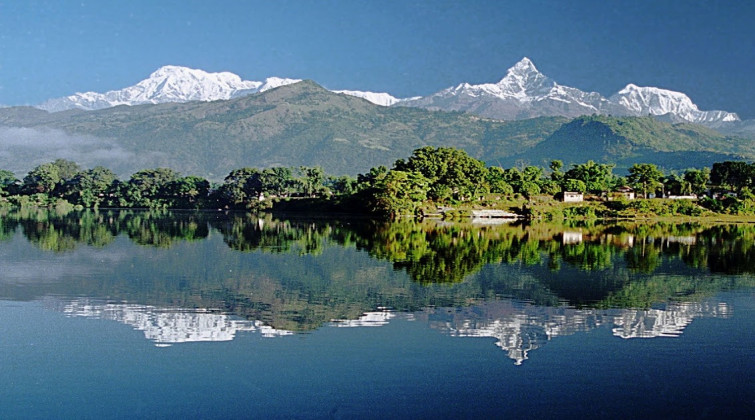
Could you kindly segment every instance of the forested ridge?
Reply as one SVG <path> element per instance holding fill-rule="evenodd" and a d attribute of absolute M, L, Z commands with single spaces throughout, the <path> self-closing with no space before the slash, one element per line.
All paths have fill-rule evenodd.
<path fill-rule="evenodd" d="M 440 207 L 475 208 L 514 208 L 521 216 L 558 218 L 585 217 L 617 217 L 644 214 L 697 216 L 707 211 L 745 215 L 755 214 L 755 163 L 728 161 L 714 163 L 711 167 L 666 173 L 651 162 L 631 165 L 626 176 L 613 174 L 615 165 L 589 161 L 566 168 L 560 160 L 552 160 L 547 168 L 530 165 L 506 168 L 486 165 L 459 149 L 444 147 L 424 147 L 415 150 L 407 159 L 398 159 L 391 168 L 378 166 L 356 177 L 327 175 L 321 167 L 274 167 L 262 169 L 248 167 L 232 170 L 220 184 L 195 175 L 185 176 L 170 168 L 145 169 L 134 173 L 128 180 L 121 180 L 109 169 L 101 166 L 84 170 L 76 162 L 60 159 L 37 166 L 21 180 L 8 170 L 0 170 L 0 198 L 5 205 L 28 206 L 79 206 L 87 208 L 108 207 L 117 208 L 228 209 L 262 210 L 276 207 L 287 210 L 355 212 L 380 217 L 421 216 L 436 212 Z M 546 214 L 533 213 L 533 203 L 544 198 L 557 198 L 564 192 L 578 192 L 601 200 L 610 198 L 612 191 L 629 186 L 642 198 L 677 196 L 698 198 L 697 204 L 686 200 L 618 200 L 603 207 L 568 207 Z"/>

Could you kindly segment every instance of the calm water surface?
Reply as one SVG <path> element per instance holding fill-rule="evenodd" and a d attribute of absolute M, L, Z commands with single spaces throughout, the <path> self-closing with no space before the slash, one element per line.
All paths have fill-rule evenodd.
<path fill-rule="evenodd" d="M 0 211 L 0 418 L 459 418 L 499 417 L 562 418 L 749 418 L 755 414 L 755 253 L 755 225 L 491 225 L 436 222 L 383 224 L 364 221 L 261 218 L 240 214 L 107 212 Z"/>

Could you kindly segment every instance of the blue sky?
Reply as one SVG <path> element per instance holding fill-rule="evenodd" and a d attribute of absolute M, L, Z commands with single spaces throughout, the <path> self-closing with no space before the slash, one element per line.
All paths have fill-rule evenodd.
<path fill-rule="evenodd" d="M 639 0 L 625 1 L 549 0 L 509 1 L 344 0 L 294 1 L 191 1 L 130 0 L 126 1 L 15 1 L 0 0 L 0 105 L 37 104 L 47 99 L 84 91 L 107 91 L 133 85 L 161 66 L 171 64 L 213 71 L 230 71 L 252 81 L 272 76 L 312 79 L 330 89 L 353 89 L 386 92 L 399 97 L 426 95 L 462 82 L 497 82 L 513 64 L 527 55 L 543 73 L 566 85 L 610 95 L 630 83 L 686 92 L 702 110 L 721 109 L 739 113 L 743 118 L 755 117 L 755 1 Z"/>

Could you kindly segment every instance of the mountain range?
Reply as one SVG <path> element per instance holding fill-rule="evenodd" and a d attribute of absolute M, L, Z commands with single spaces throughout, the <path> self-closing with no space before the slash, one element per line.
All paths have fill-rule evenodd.
<path fill-rule="evenodd" d="M 688 122 L 708 125 L 739 121 L 739 117 L 734 113 L 723 111 L 700 111 L 686 94 L 653 87 L 641 87 L 631 84 L 608 98 L 596 92 L 585 92 L 576 88 L 560 85 L 537 70 L 531 60 L 524 58 L 507 71 L 506 75 L 499 83 L 472 85 L 465 83 L 448 88 L 429 96 L 402 102 L 401 106 L 416 106 L 429 109 L 463 111 L 491 118 L 510 120 L 547 116 L 577 117 L 584 115 L 643 116 L 652 115 L 671 122 Z"/>
<path fill-rule="evenodd" d="M 232 170 L 244 167 L 301 166 L 321 166 L 327 173 L 335 175 L 364 173 L 378 165 L 388 166 L 423 146 L 447 146 L 459 148 L 491 165 L 509 167 L 524 164 L 546 166 L 551 159 L 561 159 L 567 165 L 589 161 L 616 163 L 618 174 L 637 161 L 656 163 L 666 169 L 710 166 L 714 161 L 755 159 L 755 140 L 726 136 L 698 124 L 669 122 L 650 117 L 581 116 L 576 118 L 553 116 L 510 121 L 487 118 L 463 112 L 444 112 L 404 106 L 381 106 L 361 98 L 328 90 L 312 81 L 306 80 L 264 90 L 259 85 L 257 93 L 240 95 L 226 100 L 177 102 L 110 107 L 89 111 L 73 109 L 53 113 L 31 107 L 0 108 L 0 167 L 22 176 L 36 165 L 60 158 L 76 161 L 85 168 L 103 164 L 125 178 L 137 170 L 166 166 L 188 175 L 199 175 L 218 182 Z"/>
<path fill-rule="evenodd" d="M 266 91 L 273 88 L 298 82 L 300 79 L 289 79 L 273 77 L 267 79 L 263 82 L 242 80 L 239 76 L 229 72 L 212 73 L 178 66 L 164 66 L 154 72 L 146 79 L 133 86 L 118 90 L 101 93 L 93 92 L 77 93 L 66 97 L 47 100 L 37 107 L 51 113 L 73 109 L 96 110 L 122 105 L 134 105 L 168 103 L 180 103 L 192 101 L 205 101 L 226 100 L 237 97 Z"/>
<path fill-rule="evenodd" d="M 585 92 L 575 88 L 561 85 L 538 71 L 533 62 L 525 57 L 513 66 L 499 82 L 475 85 L 463 83 L 423 97 L 397 98 L 387 93 L 382 93 L 348 90 L 335 90 L 334 92 L 362 98 L 381 106 L 419 107 L 431 110 L 460 111 L 489 118 L 505 120 L 517 120 L 545 116 L 577 117 L 584 115 L 643 116 L 652 115 L 670 122 L 691 122 L 718 128 L 739 120 L 737 114 L 725 111 L 702 111 L 683 93 L 652 87 L 641 87 L 631 84 L 608 98 L 596 92 Z M 230 72 L 212 73 L 176 66 L 165 66 L 152 73 L 149 77 L 133 86 L 105 93 L 85 92 L 46 101 L 38 107 L 51 113 L 72 109 L 95 110 L 121 105 L 132 105 L 224 100 L 267 91 L 272 88 L 296 83 L 301 80 L 271 77 L 263 81 L 247 81 Z"/>

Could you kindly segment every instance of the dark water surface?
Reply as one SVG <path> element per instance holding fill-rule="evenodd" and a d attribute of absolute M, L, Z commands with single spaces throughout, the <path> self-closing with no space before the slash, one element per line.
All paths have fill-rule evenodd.
<path fill-rule="evenodd" d="M 436 222 L 383 224 L 365 221 L 261 218 L 240 214 L 110 212 L 0 211 L 0 418 L 501 418 L 747 418 L 755 415 L 755 226 L 686 224 L 496 225 Z"/>

